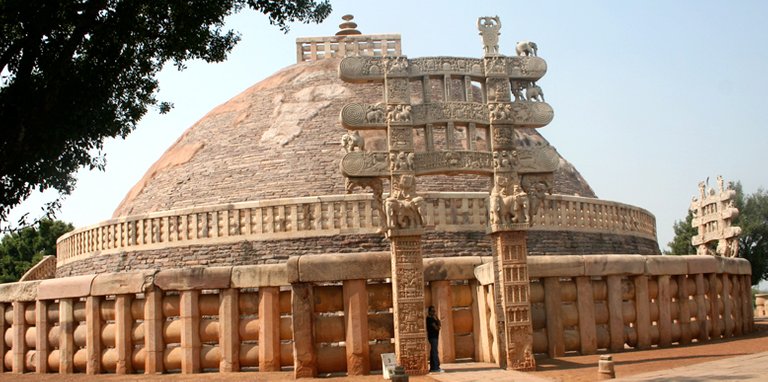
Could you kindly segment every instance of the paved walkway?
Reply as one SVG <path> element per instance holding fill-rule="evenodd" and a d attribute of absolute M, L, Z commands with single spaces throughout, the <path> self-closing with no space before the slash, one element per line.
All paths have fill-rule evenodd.
<path fill-rule="evenodd" d="M 768 352 L 764 352 L 682 367 L 634 375 L 626 378 L 615 379 L 616 382 L 643 382 L 681 381 L 689 382 L 700 381 L 768 381 Z M 554 380 L 519 372 L 497 369 L 494 364 L 484 363 L 460 363 L 444 365 L 446 373 L 430 373 L 429 377 L 441 382 L 542 382 Z M 567 380 L 567 370 L 563 370 L 564 376 L 563 380 Z"/>

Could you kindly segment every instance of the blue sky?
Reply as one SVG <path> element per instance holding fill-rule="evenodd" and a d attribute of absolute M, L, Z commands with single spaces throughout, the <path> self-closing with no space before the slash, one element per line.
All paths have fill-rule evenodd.
<path fill-rule="evenodd" d="M 553 122 L 539 131 L 582 173 L 600 198 L 645 208 L 656 216 L 659 242 L 663 250 L 672 237 L 672 222 L 684 217 L 698 181 L 722 175 L 728 180 L 740 180 L 748 193 L 768 185 L 765 168 L 768 163 L 768 118 L 767 109 L 768 69 L 768 1 L 630 1 L 388 1 L 384 2 L 332 1 L 334 12 L 322 25 L 295 24 L 287 35 L 280 32 L 261 15 L 246 11 L 229 19 L 229 26 L 241 32 L 242 40 L 225 64 L 190 63 L 182 73 L 170 66 L 160 74 L 160 99 L 176 104 L 170 115 L 148 114 L 129 138 L 106 143 L 107 172 L 80 171 L 77 190 L 65 200 L 59 218 L 82 228 L 110 218 L 115 207 L 155 160 L 187 129 L 210 110 L 283 67 L 294 64 L 296 37 L 333 35 L 342 15 L 351 12 L 363 33 L 401 33 L 404 53 L 410 57 L 443 55 L 481 57 L 482 45 L 475 25 L 477 17 L 498 15 L 502 21 L 500 44 L 502 54 L 513 55 L 515 41 L 530 40 L 538 43 L 540 56 L 548 61 L 548 73 L 539 83 L 556 113 Z M 23 208 L 34 211 L 46 195 L 36 195 Z"/>

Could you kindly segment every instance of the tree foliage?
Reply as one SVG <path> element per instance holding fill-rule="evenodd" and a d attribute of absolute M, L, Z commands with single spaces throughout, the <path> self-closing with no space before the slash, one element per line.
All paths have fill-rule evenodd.
<path fill-rule="evenodd" d="M 26 227 L 18 231 L 4 236 L 0 242 L 0 283 L 18 281 L 22 275 L 45 256 L 56 254 L 56 241 L 58 237 L 74 229 L 71 224 L 60 221 L 55 221 L 48 219 L 43 219 L 35 227 Z"/>
<path fill-rule="evenodd" d="M 222 61 L 240 39 L 235 31 L 224 29 L 224 18 L 247 7 L 267 15 L 272 24 L 287 32 L 289 21 L 320 22 L 331 12 L 328 0 L 204 0 L 188 1 L 166 0 L 0 0 L 0 139 L 0 221 L 4 221 L 9 210 L 27 198 L 33 190 L 55 189 L 64 196 L 72 191 L 75 184 L 74 172 L 83 167 L 103 169 L 106 161 L 100 150 L 106 138 L 127 136 L 150 107 L 157 107 L 163 113 L 172 106 L 155 98 L 158 87 L 156 75 L 169 61 L 182 70 L 186 60 L 200 59 L 210 62 Z"/>
<path fill-rule="evenodd" d="M 732 221 L 733 225 L 741 227 L 741 234 L 739 238 L 739 256 L 750 261 L 752 268 L 752 284 L 754 285 L 768 278 L 768 192 L 761 188 L 752 194 L 744 195 L 741 182 L 730 183 L 730 187 L 736 191 L 736 197 L 733 204 L 739 209 L 739 216 Z M 683 221 L 676 221 L 673 228 L 676 236 L 668 245 L 670 249 L 666 254 L 676 255 L 695 254 L 695 249 L 691 244 L 691 238 L 698 233 L 695 228 L 691 226 L 692 215 L 689 210 L 687 218 Z"/>

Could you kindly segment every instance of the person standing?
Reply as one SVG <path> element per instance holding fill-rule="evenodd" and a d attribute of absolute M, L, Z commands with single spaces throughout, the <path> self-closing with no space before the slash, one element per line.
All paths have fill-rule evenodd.
<path fill-rule="evenodd" d="M 428 341 L 430 345 L 430 372 L 444 372 L 444 370 L 440 368 L 438 349 L 439 334 L 441 327 L 441 321 L 437 318 L 435 308 L 433 305 L 428 308 L 428 314 L 426 319 L 427 333 Z"/>

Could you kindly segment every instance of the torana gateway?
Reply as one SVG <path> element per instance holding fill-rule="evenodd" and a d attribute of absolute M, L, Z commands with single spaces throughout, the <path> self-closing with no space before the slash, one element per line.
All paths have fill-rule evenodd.
<path fill-rule="evenodd" d="M 535 354 L 558 358 L 566 353 L 681 345 L 747 333 L 753 329 L 749 263 L 742 259 L 706 255 L 673 257 L 659 256 L 654 217 L 641 208 L 599 199 L 578 172 L 535 130 L 548 124 L 555 115 L 542 90 L 547 67 L 533 41 L 503 44 L 499 17 L 478 18 L 480 58 L 403 56 L 400 35 L 362 35 L 347 15 L 336 36 L 297 39 L 297 64 L 282 70 L 215 109 L 184 133 L 129 192 L 110 220 L 60 237 L 56 257 L 44 260 L 17 283 L 0 285 L 0 372 L 75 373 L 182 373 L 292 370 L 297 379 L 327 373 L 367 374 L 381 370 L 381 354 L 392 353 L 410 375 L 427 373 L 425 306 L 434 305 L 442 322 L 439 350 L 443 363 L 467 361 L 491 362 L 507 369 L 535 370 Z"/>

